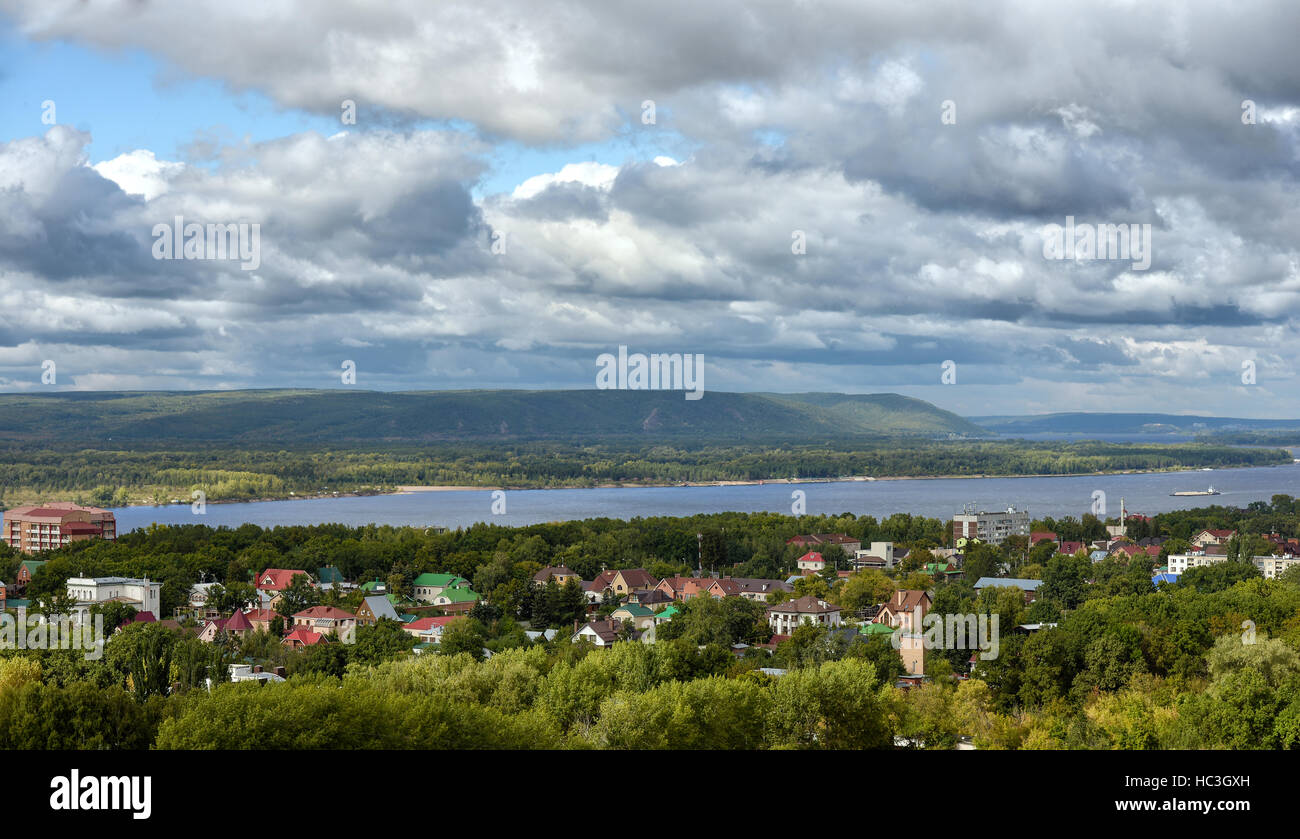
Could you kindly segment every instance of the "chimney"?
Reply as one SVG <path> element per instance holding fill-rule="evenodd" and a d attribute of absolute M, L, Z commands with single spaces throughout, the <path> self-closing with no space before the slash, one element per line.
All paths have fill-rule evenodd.
<path fill-rule="evenodd" d="M 573 633 L 576 634 L 580 628 L 580 621 L 575 619 L 573 623 Z"/>
<path fill-rule="evenodd" d="M 282 666 L 278 666 L 274 668 L 274 674 L 283 678 L 286 674 L 286 668 Z"/>
<path fill-rule="evenodd" d="M 263 669 L 261 665 L 254 665 L 253 670 L 254 673 L 262 673 Z"/>

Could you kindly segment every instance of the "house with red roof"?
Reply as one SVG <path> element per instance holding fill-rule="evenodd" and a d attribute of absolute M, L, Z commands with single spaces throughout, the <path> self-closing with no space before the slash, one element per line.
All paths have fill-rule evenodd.
<path fill-rule="evenodd" d="M 403 626 L 404 631 L 423 643 L 439 643 L 445 629 L 452 621 L 457 620 L 459 616 L 422 617 Z"/>
<path fill-rule="evenodd" d="M 254 631 L 253 624 L 242 610 L 237 610 L 228 618 L 221 618 L 210 620 L 199 634 L 199 640 L 209 643 L 216 641 L 220 634 L 224 633 L 242 638 L 246 637 Z"/>
<path fill-rule="evenodd" d="M 304 627 L 300 627 L 287 634 L 282 643 L 286 646 L 295 649 L 299 649 L 315 645 L 324 640 L 322 635 Z"/>
<path fill-rule="evenodd" d="M 268 568 L 257 577 L 256 586 L 258 590 L 270 593 L 278 593 L 288 588 L 294 578 L 299 575 L 307 576 L 308 582 L 312 582 L 312 577 L 308 572 L 297 569 L 278 569 Z"/>
<path fill-rule="evenodd" d="M 1061 543 L 1058 549 L 1059 554 L 1068 556 L 1072 556 L 1080 551 L 1085 549 L 1085 544 L 1081 541 L 1066 541 Z"/>
<path fill-rule="evenodd" d="M 797 566 L 800 571 L 815 573 L 820 572 L 826 568 L 826 563 L 821 553 L 814 551 L 810 551 L 801 556 L 797 561 Z"/>
<path fill-rule="evenodd" d="M 1046 531 L 1033 531 L 1030 535 L 1030 545 L 1031 547 L 1042 541 L 1058 542 L 1058 538 L 1056 532 Z"/>

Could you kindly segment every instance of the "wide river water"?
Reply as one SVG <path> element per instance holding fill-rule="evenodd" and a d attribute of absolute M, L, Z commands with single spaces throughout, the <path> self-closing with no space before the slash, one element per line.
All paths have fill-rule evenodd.
<path fill-rule="evenodd" d="M 881 480 L 814 483 L 683 487 L 513 490 L 504 493 L 504 513 L 494 513 L 492 490 L 414 492 L 388 495 L 207 505 L 205 515 L 195 515 L 188 504 L 115 508 L 120 533 L 152 524 L 201 524 L 236 527 L 248 522 L 265 527 L 327 523 L 463 527 L 482 521 L 510 526 L 598 517 L 679 516 L 730 511 L 791 513 L 793 491 L 803 490 L 808 514 L 837 514 L 846 512 L 883 518 L 898 511 L 947 520 L 971 503 L 983 510 L 1027 509 L 1033 518 L 1075 516 L 1091 511 L 1094 491 L 1106 493 L 1106 514 L 1117 516 L 1122 497 L 1129 512 L 1149 514 L 1216 504 L 1240 506 L 1278 494 L 1300 496 L 1300 463 L 1269 467 L 1098 476 Z M 1174 490 L 1205 490 L 1210 484 L 1223 494 L 1209 497 L 1170 497 Z"/>

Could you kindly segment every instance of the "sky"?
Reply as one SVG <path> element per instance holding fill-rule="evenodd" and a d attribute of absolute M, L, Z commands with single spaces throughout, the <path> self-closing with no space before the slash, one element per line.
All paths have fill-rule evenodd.
<path fill-rule="evenodd" d="M 898 392 L 971 416 L 1089 410 L 1300 418 L 1300 63 L 1293 58 L 1300 6 L 1285 0 L 1234 3 L 1228 16 L 1208 2 L 1097 2 L 1083 14 L 1036 2 L 819 3 L 461 0 L 389 3 L 0 0 L 0 392 L 354 387 L 379 390 L 593 388 L 601 353 L 702 353 L 708 391 Z M 176 217 L 202 225 L 244 225 L 248 259 L 205 247 L 173 260 L 164 240 Z M 1122 225 L 1149 248 L 1109 255 L 1078 244 L 1097 225 Z"/>

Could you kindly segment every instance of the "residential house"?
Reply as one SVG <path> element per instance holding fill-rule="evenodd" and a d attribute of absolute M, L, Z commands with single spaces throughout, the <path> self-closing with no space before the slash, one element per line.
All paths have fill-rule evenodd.
<path fill-rule="evenodd" d="M 440 643 L 442 635 L 447 625 L 460 616 L 437 616 L 420 618 L 403 626 L 404 630 L 422 643 Z"/>
<path fill-rule="evenodd" d="M 813 551 L 809 551 L 802 556 L 797 560 L 797 568 L 806 575 L 812 573 L 819 573 L 825 569 L 826 563 L 821 553 Z"/>
<path fill-rule="evenodd" d="M 617 620 L 596 620 L 584 624 L 574 632 L 571 638 L 571 643 L 578 643 L 585 640 L 599 647 L 607 647 L 622 639 L 624 632 L 623 624 Z"/>
<path fill-rule="evenodd" d="M 282 617 L 272 609 L 262 608 L 260 609 L 254 609 L 246 611 L 246 616 L 252 626 L 254 631 L 267 632 L 271 632 L 271 622 L 277 617 Z"/>
<path fill-rule="evenodd" d="M 37 572 L 48 562 L 44 560 L 23 560 L 20 564 L 15 581 L 17 588 L 21 591 L 25 590 Z"/>
<path fill-rule="evenodd" d="M 703 578 L 676 576 L 671 576 L 659 581 L 657 589 L 673 599 L 679 601 L 685 601 L 705 592 L 712 578 Z"/>
<path fill-rule="evenodd" d="M 868 549 L 859 549 L 849 556 L 853 557 L 850 561 L 854 570 L 859 570 L 866 568 L 892 569 L 898 560 L 905 556 L 906 552 L 896 557 L 893 542 L 876 542 L 872 541 Z"/>
<path fill-rule="evenodd" d="M 800 547 L 814 547 L 834 545 L 838 545 L 849 558 L 855 556 L 862 547 L 861 540 L 850 537 L 845 534 L 810 534 L 797 536 L 787 540 L 786 545 L 796 545 Z"/>
<path fill-rule="evenodd" d="M 663 606 L 669 605 L 674 602 L 672 597 L 658 588 L 645 590 L 634 591 L 629 594 L 627 602 L 644 606 L 653 610 Z"/>
<path fill-rule="evenodd" d="M 1046 531 L 1032 531 L 1030 534 L 1030 539 L 1029 543 L 1031 547 L 1042 541 L 1059 542 L 1056 532 Z"/>
<path fill-rule="evenodd" d="M 1236 536 L 1236 531 L 1229 529 L 1208 529 L 1200 532 L 1191 540 L 1191 544 L 1200 547 L 1205 547 L 1211 545 L 1225 545 L 1232 537 Z"/>
<path fill-rule="evenodd" d="M 468 588 L 470 584 L 468 580 L 453 574 L 422 573 L 415 578 L 412 584 L 415 599 L 427 603 L 435 603 L 439 595 L 446 589 L 456 587 L 463 587 Z"/>
<path fill-rule="evenodd" d="M 356 614 L 356 622 L 358 626 L 373 626 L 381 619 L 385 618 L 396 621 L 400 620 L 397 612 L 389 598 L 385 596 L 374 595 L 363 598 Z"/>
<path fill-rule="evenodd" d="M 478 602 L 479 596 L 469 588 L 469 582 L 461 581 L 460 583 L 443 588 L 432 600 L 433 605 L 441 607 L 446 611 L 468 612 Z"/>
<path fill-rule="evenodd" d="M 821 600 L 811 594 L 797 599 L 770 606 L 766 610 L 769 626 L 776 635 L 790 635 L 800 624 L 809 623 L 829 627 L 838 627 L 841 623 L 839 607 Z"/>
<path fill-rule="evenodd" d="M 920 632 L 922 628 L 915 623 L 916 609 L 920 610 L 922 620 L 929 611 L 932 602 L 929 593 L 923 590 L 898 590 L 888 601 L 882 604 L 874 619 L 877 623 L 896 628 L 900 627 L 906 632 Z"/>
<path fill-rule="evenodd" d="M 313 582 L 310 574 L 300 569 L 278 569 L 268 568 L 256 577 L 256 589 L 271 595 L 273 603 L 278 602 L 279 594 L 289 587 L 294 579 L 300 575 L 306 577 L 309 583 Z"/>
<path fill-rule="evenodd" d="M 544 587 L 550 580 L 554 579 L 557 585 L 562 587 L 570 580 L 575 580 L 581 582 L 580 576 L 564 565 L 559 566 L 549 566 L 538 571 L 533 577 L 533 586 Z"/>
<path fill-rule="evenodd" d="M 766 603 L 769 595 L 777 591 L 791 593 L 794 589 L 792 585 L 779 580 L 756 578 L 742 578 L 736 577 L 731 579 L 740 587 L 739 596 L 743 598 L 759 602 Z"/>
<path fill-rule="evenodd" d="M 1016 578 L 982 577 L 973 585 L 976 591 L 992 587 L 1012 587 L 1020 589 L 1024 594 L 1025 602 L 1029 603 L 1034 601 L 1038 589 L 1042 584 L 1040 580 Z"/>
<path fill-rule="evenodd" d="M 282 642 L 284 645 L 294 649 L 300 649 L 306 647 L 313 646 L 323 641 L 323 635 L 305 627 L 298 627 L 286 635 Z"/>
<path fill-rule="evenodd" d="M 251 622 L 242 610 L 236 610 L 230 617 L 225 619 L 219 618 L 208 621 L 198 635 L 199 640 L 209 643 L 216 641 L 223 632 L 227 637 L 233 636 L 242 639 L 253 633 L 254 628 Z"/>
<path fill-rule="evenodd" d="M 150 612 L 156 617 L 160 612 L 161 583 L 143 579 L 116 577 L 76 578 L 67 579 L 67 594 L 76 601 L 76 610 L 79 615 L 88 615 L 91 606 L 112 602 L 120 602 L 134 607 L 137 612 Z"/>
<path fill-rule="evenodd" d="M 628 620 L 632 621 L 634 629 L 643 630 L 655 625 L 655 613 L 648 608 L 637 604 L 628 603 L 621 606 L 613 611 L 610 615 L 611 619 L 621 622 Z"/>
<path fill-rule="evenodd" d="M 657 587 L 660 581 L 644 569 L 605 570 L 598 574 L 594 581 L 602 591 L 609 590 L 617 597 L 621 598 L 634 590 L 653 588 Z"/>
<path fill-rule="evenodd" d="M 307 629 L 319 634 L 331 634 L 337 637 L 345 637 L 354 630 L 357 622 L 357 616 L 340 608 L 331 606 L 314 606 L 293 615 L 293 629 Z"/>

